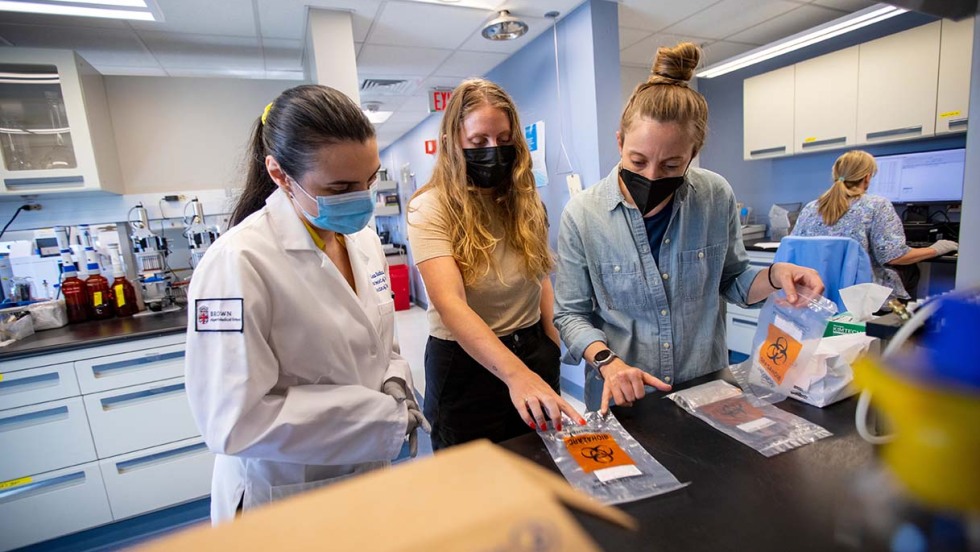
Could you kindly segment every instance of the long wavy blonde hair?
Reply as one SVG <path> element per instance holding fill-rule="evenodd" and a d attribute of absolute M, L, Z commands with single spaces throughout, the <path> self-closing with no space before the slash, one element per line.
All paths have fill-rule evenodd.
<path fill-rule="evenodd" d="M 519 252 L 522 258 L 522 273 L 528 278 L 541 279 L 553 268 L 554 260 L 548 246 L 546 215 L 531 170 L 531 158 L 514 102 L 499 85 L 484 79 L 471 79 L 463 82 L 454 90 L 448 103 L 440 127 L 440 145 L 432 178 L 414 194 L 413 198 L 430 190 L 439 192 L 454 258 L 458 265 L 465 285 L 473 285 L 492 271 L 500 281 L 504 281 L 502 271 L 493 258 L 493 252 L 499 240 L 490 232 L 494 218 L 504 224 L 506 244 Z M 517 152 L 512 175 L 512 186 L 503 190 L 495 189 L 491 195 L 469 183 L 462 145 L 462 127 L 464 119 L 474 111 L 486 105 L 499 109 L 505 113 L 510 123 L 512 140 Z"/>
<path fill-rule="evenodd" d="M 832 170 L 833 185 L 818 198 L 817 207 L 818 212 L 827 226 L 833 226 L 849 210 L 851 200 L 864 194 L 865 190 L 863 183 L 868 176 L 873 176 L 878 170 L 873 156 L 862 150 L 853 150 L 843 154 L 836 160 Z"/>

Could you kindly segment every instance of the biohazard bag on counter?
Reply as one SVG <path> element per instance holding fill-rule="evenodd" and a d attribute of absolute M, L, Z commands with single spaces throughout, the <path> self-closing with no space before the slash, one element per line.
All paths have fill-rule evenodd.
<path fill-rule="evenodd" d="M 769 457 L 833 435 L 824 428 L 741 391 L 736 387 L 719 379 L 682 391 L 671 393 L 667 397 L 691 414 L 699 418 L 716 429 Z"/>
<path fill-rule="evenodd" d="M 836 305 L 828 299 L 807 289 L 798 289 L 799 300 L 796 305 L 788 302 L 784 291 L 780 290 L 769 296 L 759 316 L 759 323 L 753 341 L 752 355 L 744 362 L 749 363 L 747 391 L 770 403 L 780 402 L 790 395 L 794 381 L 791 372 L 806 366 L 823 336 L 829 318 L 836 313 Z"/>
<path fill-rule="evenodd" d="M 684 487 L 688 483 L 681 483 L 634 439 L 621 425 L 611 412 L 604 417 L 597 412 L 586 412 L 585 417 L 588 423 L 585 427 L 568 423 L 563 431 L 538 432 L 559 469 L 572 486 L 607 504 L 619 504 L 659 495 Z"/>

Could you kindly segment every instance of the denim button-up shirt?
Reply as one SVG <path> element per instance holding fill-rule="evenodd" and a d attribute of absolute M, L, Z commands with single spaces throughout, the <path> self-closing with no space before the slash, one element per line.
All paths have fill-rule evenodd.
<path fill-rule="evenodd" d="M 725 335 L 725 309 L 720 299 L 745 307 L 750 286 L 760 269 L 751 268 L 744 248 L 733 191 L 725 179 L 716 173 L 692 167 L 688 172 L 685 184 L 676 192 L 670 221 L 661 246 L 659 265 L 653 258 L 641 212 L 627 202 L 619 188 L 619 165 L 605 179 L 571 199 L 562 215 L 559 236 L 554 321 L 567 347 L 566 363 L 580 363 L 586 346 L 600 340 L 628 364 L 639 368 L 673 385 L 725 367 L 728 359 Z M 586 368 L 585 405 L 591 410 L 598 409 L 603 384 L 592 368 Z"/>

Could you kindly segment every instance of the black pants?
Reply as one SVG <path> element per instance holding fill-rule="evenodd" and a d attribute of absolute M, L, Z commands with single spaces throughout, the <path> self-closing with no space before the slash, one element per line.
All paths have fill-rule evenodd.
<path fill-rule="evenodd" d="M 458 343 L 429 336 L 424 357 L 426 381 L 424 412 L 432 427 L 432 445 L 434 450 L 483 438 L 497 443 L 532 431 L 518 414 L 510 399 L 508 388 L 501 380 L 466 353 Z M 540 323 L 499 339 L 535 373 L 559 393 L 560 367 L 560 348 L 546 335 Z"/>

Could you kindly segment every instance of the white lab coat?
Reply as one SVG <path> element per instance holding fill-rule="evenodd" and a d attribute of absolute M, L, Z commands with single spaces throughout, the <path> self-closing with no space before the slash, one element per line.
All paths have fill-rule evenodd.
<path fill-rule="evenodd" d="M 408 420 L 406 406 L 382 392 L 383 381 L 400 376 L 413 389 L 408 363 L 399 354 L 394 335 L 394 310 L 385 258 L 378 236 L 369 228 L 345 237 L 357 289 L 356 295 L 332 262 L 317 247 L 285 194 L 279 189 L 268 198 L 266 206 L 226 233 L 209 249 L 194 274 L 189 290 L 189 321 L 186 357 L 186 386 L 193 415 L 209 448 L 217 454 L 212 483 L 212 521 L 216 523 L 233 518 L 241 499 L 245 510 L 283 497 L 389 464 L 403 446 Z M 202 326 L 201 307 L 210 308 L 210 320 Z M 226 331 L 199 331 L 218 326 Z M 216 322 L 222 315 L 232 321 Z"/>

